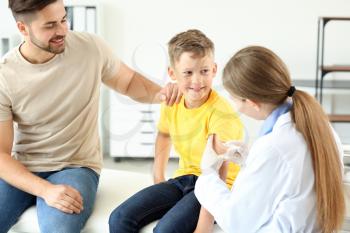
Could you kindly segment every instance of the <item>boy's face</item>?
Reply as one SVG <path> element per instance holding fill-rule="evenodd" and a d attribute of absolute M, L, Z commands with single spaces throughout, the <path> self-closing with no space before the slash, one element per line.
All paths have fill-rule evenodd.
<path fill-rule="evenodd" d="M 196 56 L 191 52 L 184 52 L 177 61 L 175 61 L 174 67 L 169 67 L 169 76 L 174 80 L 176 80 L 180 91 L 183 93 L 185 100 L 186 107 L 191 108 L 195 108 L 201 106 L 207 100 L 211 90 L 212 81 L 216 74 L 217 70 L 217 66 L 214 62 L 213 54 L 209 53 L 203 57 Z"/>
<path fill-rule="evenodd" d="M 58 54 L 63 52 L 65 48 L 65 37 L 67 33 L 68 29 L 65 8 L 62 0 L 58 0 L 39 11 L 35 13 L 34 19 L 29 23 L 21 22 L 17 22 L 19 28 L 22 33 L 25 37 L 26 42 L 35 47 L 50 53 Z"/>

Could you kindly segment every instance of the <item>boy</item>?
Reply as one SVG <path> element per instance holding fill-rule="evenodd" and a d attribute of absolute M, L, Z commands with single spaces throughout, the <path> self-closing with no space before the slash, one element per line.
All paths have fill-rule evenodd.
<path fill-rule="evenodd" d="M 209 135 L 214 134 L 222 141 L 242 139 L 242 124 L 226 101 L 211 89 L 213 79 L 217 71 L 217 67 L 214 61 L 214 44 L 203 33 L 197 30 L 190 30 L 179 34 L 170 40 L 169 47 L 170 66 L 168 70 L 169 76 L 176 81 L 183 96 L 179 104 L 172 107 L 162 106 L 156 142 L 154 173 L 154 185 L 139 192 L 130 198 L 113 211 L 109 221 L 111 233 L 122 233 L 137 232 L 145 225 L 155 220 L 160 219 L 153 232 L 165 233 L 178 232 L 184 233 L 203 232 L 210 232 L 214 222 L 213 218 L 206 210 L 202 209 L 193 192 L 194 187 L 197 177 L 201 174 L 200 165 L 202 155 Z M 179 167 L 175 173 L 175 178 L 166 181 L 164 173 L 172 144 L 179 157 Z M 226 181 L 230 187 L 239 170 L 237 165 L 231 164 Z M 223 166 L 219 172 L 224 180 L 227 172 L 227 166 Z"/>

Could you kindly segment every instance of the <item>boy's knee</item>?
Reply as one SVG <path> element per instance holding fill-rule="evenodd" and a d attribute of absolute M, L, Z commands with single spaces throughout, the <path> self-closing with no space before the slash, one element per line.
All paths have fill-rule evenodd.
<path fill-rule="evenodd" d="M 169 222 L 160 221 L 153 230 L 153 233 L 165 233 L 163 232 L 170 233 L 182 233 L 181 230 L 181 226 L 175 226 Z"/>
<path fill-rule="evenodd" d="M 154 233 L 178 233 L 189 232 L 188 229 L 187 224 L 186 222 L 182 222 L 168 216 L 169 217 L 164 217 L 160 219 L 156 226 L 153 230 Z M 193 229 L 191 232 L 192 232 L 195 230 Z"/>
<path fill-rule="evenodd" d="M 110 233 L 118 233 L 131 232 L 139 231 L 137 222 L 133 217 L 133 216 L 123 209 L 118 207 L 111 214 L 109 218 L 109 225 Z"/>

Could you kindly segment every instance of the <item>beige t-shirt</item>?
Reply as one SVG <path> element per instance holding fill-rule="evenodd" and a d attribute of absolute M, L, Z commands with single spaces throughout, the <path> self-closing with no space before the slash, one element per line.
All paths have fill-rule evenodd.
<path fill-rule="evenodd" d="M 37 172 L 60 170 L 65 167 L 88 167 L 99 173 L 102 166 L 102 153 L 99 139 L 98 126 L 98 116 L 100 89 L 101 82 L 109 79 L 116 75 L 120 66 L 120 62 L 113 54 L 111 49 L 98 37 L 90 34 L 70 31 L 66 38 L 66 48 L 63 53 L 57 55 L 49 61 L 43 64 L 32 64 L 25 60 L 19 51 L 19 46 L 8 53 L 0 64 L 0 121 L 14 120 L 15 124 L 15 135 L 12 156 L 23 163 L 30 171 Z"/>

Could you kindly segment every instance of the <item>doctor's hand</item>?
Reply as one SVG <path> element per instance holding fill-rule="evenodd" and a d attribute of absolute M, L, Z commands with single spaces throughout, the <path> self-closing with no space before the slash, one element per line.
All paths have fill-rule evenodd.
<path fill-rule="evenodd" d="M 224 146 L 228 148 L 224 155 L 224 160 L 233 162 L 241 166 L 245 164 L 246 158 L 247 158 L 249 153 L 249 149 L 247 145 L 244 143 L 240 141 L 229 141 L 225 143 L 224 142 Z"/>
<path fill-rule="evenodd" d="M 74 214 L 72 213 L 79 214 L 83 209 L 83 200 L 81 195 L 77 190 L 70 186 L 66 185 L 58 185 L 50 184 L 45 190 L 41 197 L 45 200 L 46 204 L 57 209 L 62 210 L 60 211 L 70 214 Z"/>
<path fill-rule="evenodd" d="M 211 135 L 208 137 L 208 141 L 202 157 L 201 164 L 201 168 L 203 173 L 214 172 L 212 171 L 218 172 L 224 161 L 230 161 L 235 163 L 239 165 L 243 165 L 248 154 L 248 148 L 244 143 L 236 141 L 230 141 L 226 143 L 221 143 L 215 135 Z"/>
<path fill-rule="evenodd" d="M 156 97 L 157 100 L 161 102 L 164 102 L 166 105 L 171 106 L 174 104 L 178 104 L 180 102 L 182 95 L 182 94 L 179 90 L 178 85 L 175 83 L 168 83 L 164 88 L 160 90 Z"/>

